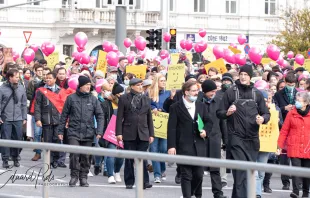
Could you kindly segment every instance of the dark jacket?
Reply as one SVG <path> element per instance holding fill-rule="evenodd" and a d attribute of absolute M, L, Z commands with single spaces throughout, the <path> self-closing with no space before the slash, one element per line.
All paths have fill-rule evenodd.
<path fill-rule="evenodd" d="M 224 92 L 221 88 L 221 90 L 218 90 L 216 93 L 216 97 L 220 99 L 221 101 L 224 95 L 225 91 Z"/>
<path fill-rule="evenodd" d="M 59 124 L 60 114 L 53 104 L 50 101 L 41 91 L 37 91 L 36 99 L 35 104 L 35 110 L 34 114 L 36 123 L 37 121 L 41 121 L 42 123 L 42 125 L 57 125 Z M 56 87 L 56 91 L 53 93 L 59 93 L 61 89 L 57 86 Z"/>
<path fill-rule="evenodd" d="M 108 125 L 109 125 L 110 121 L 114 111 L 113 109 L 112 102 L 110 100 L 106 99 L 104 101 L 100 101 L 100 104 L 103 111 L 105 120 L 103 130 L 103 135 L 104 135 Z M 102 147 L 107 148 L 107 147 L 109 143 L 108 141 L 102 138 L 100 138 L 99 141 L 99 145 Z"/>
<path fill-rule="evenodd" d="M 138 136 L 140 140 L 145 141 L 149 141 L 149 137 L 154 137 L 154 129 L 152 115 L 151 111 L 150 100 L 147 96 L 143 95 L 142 100 L 141 98 L 142 105 L 141 109 L 137 111 L 133 111 L 131 103 L 133 97 L 131 93 L 128 93 L 123 95 L 119 98 L 118 107 L 116 126 L 116 135 L 122 135 L 124 141 L 131 141 L 136 140 Z"/>
<path fill-rule="evenodd" d="M 65 82 L 60 82 L 57 77 L 56 84 L 61 88 L 68 89 L 69 88 L 68 83 L 68 78 L 63 81 Z"/>
<path fill-rule="evenodd" d="M 170 97 L 171 93 L 171 92 L 166 90 L 163 90 L 159 91 L 159 101 L 157 102 L 153 102 L 155 101 L 151 100 L 151 107 L 152 111 L 154 109 L 161 110 L 162 112 L 166 112 L 164 108 L 163 107 L 164 103 L 166 100 L 166 99 Z"/>
<path fill-rule="evenodd" d="M 100 103 L 97 98 L 89 93 L 85 94 L 81 93 L 78 88 L 76 92 L 67 97 L 61 116 L 58 133 L 63 136 L 66 122 L 69 118 L 69 126 L 67 134 L 68 139 L 75 139 L 79 141 L 93 141 L 95 135 L 101 135 L 101 137 L 103 133 L 104 119 L 104 115 L 101 108 Z M 97 130 L 95 130 L 94 121 L 94 115 L 97 123 Z"/>
<path fill-rule="evenodd" d="M 43 81 L 41 80 L 40 80 L 34 76 L 34 78 L 28 82 L 27 92 L 26 91 L 27 95 L 27 99 L 30 101 L 32 101 L 34 99 L 35 93 L 37 86 L 35 86 Z"/>
<path fill-rule="evenodd" d="M 5 83 L 0 86 L 0 106 L 1 104 L 0 112 L 0 116 L 2 121 L 18 121 L 27 120 L 27 99 L 25 89 L 22 85 L 18 84 L 17 88 L 15 91 L 18 102 L 16 104 L 14 101 L 13 97 L 11 98 L 6 107 L 4 111 L 2 113 L 2 109 L 7 102 L 13 92 L 11 86 L 10 88 L 10 84 L 5 82 Z"/>
<path fill-rule="evenodd" d="M 277 92 L 276 93 L 274 96 L 274 101 L 277 106 L 281 109 L 281 113 L 282 113 L 283 120 L 285 120 L 286 116 L 288 112 L 289 111 L 285 110 L 285 106 L 289 105 L 289 100 L 285 92 L 285 88 Z M 297 91 L 295 88 L 293 93 L 294 97 L 295 98 L 296 98 Z M 295 101 L 294 99 L 294 103 L 291 105 L 295 105 Z"/>
<path fill-rule="evenodd" d="M 232 133 L 242 138 L 249 138 L 258 137 L 259 126 L 256 122 L 256 117 L 258 114 L 264 118 L 264 124 L 268 122 L 270 118 L 270 113 L 266 105 L 265 101 L 261 92 L 255 88 L 253 82 L 249 85 L 242 85 L 238 79 L 236 85 L 226 91 L 224 95 L 219 109 L 217 112 L 217 116 L 221 119 L 227 119 L 228 133 Z M 242 103 L 243 105 L 238 106 L 236 103 L 240 104 L 240 102 L 236 101 L 236 86 L 239 91 L 239 101 L 244 100 L 253 100 L 253 94 L 252 90 L 253 88 L 256 95 L 256 101 Z M 236 112 L 230 116 L 226 115 L 228 109 L 232 104 L 236 104 L 237 108 Z"/>
<path fill-rule="evenodd" d="M 190 115 L 182 99 L 172 105 L 170 109 L 168 124 L 167 142 L 167 146 L 168 150 L 171 148 L 175 148 L 178 155 L 184 155 L 195 156 L 206 157 L 206 144 L 204 139 L 200 137 L 200 133 L 198 130 L 198 123 L 197 125 L 198 114 L 199 114 L 204 123 L 204 130 L 207 132 L 207 139 L 210 133 L 212 127 L 212 121 L 208 115 L 207 110 L 204 104 L 200 102 L 196 101 L 196 108 L 194 120 Z"/>
<path fill-rule="evenodd" d="M 221 140 L 223 140 L 223 144 L 227 144 L 227 137 L 226 124 L 225 120 L 218 119 L 216 113 L 220 106 L 221 99 L 216 96 L 211 102 L 209 102 L 205 101 L 204 103 L 207 109 L 208 115 L 209 115 L 211 119 L 213 124 L 212 129 L 208 134 L 208 137 L 206 141 L 207 145 L 207 157 L 220 159 L 221 157 L 221 144 L 222 146 Z"/>
<path fill-rule="evenodd" d="M 117 78 L 117 82 L 120 84 L 124 84 L 123 79 L 123 72 L 118 68 Z"/>

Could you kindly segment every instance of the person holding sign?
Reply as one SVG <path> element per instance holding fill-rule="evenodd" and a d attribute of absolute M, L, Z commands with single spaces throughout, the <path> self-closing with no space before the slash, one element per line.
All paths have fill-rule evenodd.
<path fill-rule="evenodd" d="M 208 115 L 205 107 L 203 103 L 197 101 L 199 91 L 196 82 L 188 81 L 182 87 L 183 99 L 173 104 L 170 109 L 168 124 L 168 154 L 173 155 L 184 155 L 193 156 L 206 157 L 206 147 L 205 140 L 207 137 L 207 129 L 212 129 L 212 121 Z M 181 185 L 182 193 L 184 198 L 189 198 L 193 196 L 200 198 L 202 197 L 202 184 L 204 171 L 202 166 L 197 166 L 183 165 L 179 164 L 181 175 Z"/>
<path fill-rule="evenodd" d="M 278 139 L 278 146 L 282 149 L 287 149 L 287 155 L 291 160 L 292 166 L 310 168 L 310 135 L 309 131 L 310 125 L 310 97 L 309 93 L 305 92 L 299 92 L 296 96 L 296 100 L 295 107 L 290 111 L 288 113 L 285 120 L 280 132 L 280 135 Z M 293 187 L 293 191 L 290 195 L 290 197 L 295 198 L 299 197 L 299 184 L 302 179 L 302 188 L 303 192 L 302 197 L 309 197 L 309 188 L 310 182 L 309 178 L 300 178 L 292 175 Z"/>

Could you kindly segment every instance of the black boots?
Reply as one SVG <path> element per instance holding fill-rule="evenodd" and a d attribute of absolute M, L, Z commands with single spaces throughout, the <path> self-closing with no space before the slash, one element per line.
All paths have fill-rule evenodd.
<path fill-rule="evenodd" d="M 78 178 L 76 177 L 71 177 L 71 179 L 69 183 L 70 188 L 71 187 L 75 187 L 78 181 Z"/>

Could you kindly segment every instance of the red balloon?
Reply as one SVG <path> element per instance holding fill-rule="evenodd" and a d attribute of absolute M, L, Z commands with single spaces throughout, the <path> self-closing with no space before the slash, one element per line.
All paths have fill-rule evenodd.
<path fill-rule="evenodd" d="M 32 50 L 34 49 L 28 48 L 23 52 L 23 57 L 27 64 L 29 64 L 32 60 L 33 62 L 33 60 L 35 56 L 35 52 Z"/>
<path fill-rule="evenodd" d="M 145 41 L 144 37 L 140 36 L 136 38 L 135 41 L 135 45 L 138 50 L 143 51 L 145 49 L 146 45 L 146 39 Z"/>
<path fill-rule="evenodd" d="M 305 59 L 303 55 L 299 54 L 298 53 L 295 57 L 295 62 L 300 65 L 302 66 L 304 63 Z"/>
<path fill-rule="evenodd" d="M 127 38 L 125 39 L 124 40 L 124 45 L 127 49 L 128 48 L 130 47 L 132 43 L 131 39 Z"/>
<path fill-rule="evenodd" d="M 113 44 L 112 43 L 108 41 L 104 41 L 102 46 L 105 52 L 107 52 L 107 53 L 113 50 Z"/>
<path fill-rule="evenodd" d="M 168 58 L 169 56 L 169 52 L 166 50 L 161 50 L 160 55 L 160 56 L 162 60 Z"/>
<path fill-rule="evenodd" d="M 171 37 L 170 33 L 166 32 L 165 34 L 164 32 L 163 38 L 165 42 L 170 42 Z"/>
<path fill-rule="evenodd" d="M 185 49 L 185 44 L 186 40 L 182 39 L 180 42 L 180 47 L 183 49 Z"/>
<path fill-rule="evenodd" d="M 232 64 L 235 64 L 236 63 L 234 53 L 228 49 L 224 49 L 224 57 L 226 61 Z"/>
<path fill-rule="evenodd" d="M 201 37 L 204 38 L 206 35 L 206 30 L 202 28 L 198 30 L 200 31 L 198 32 Z"/>
<path fill-rule="evenodd" d="M 235 55 L 235 60 L 238 65 L 242 66 L 246 64 L 246 59 L 245 55 L 241 54 L 235 54 L 234 57 Z"/>
<path fill-rule="evenodd" d="M 280 48 L 279 48 L 275 45 L 274 44 L 270 44 L 267 48 L 267 50 L 266 51 L 269 58 L 275 61 L 278 60 L 278 59 L 280 55 Z"/>
<path fill-rule="evenodd" d="M 112 51 L 110 51 L 107 55 L 107 63 L 111 66 L 115 66 L 115 67 L 117 66 L 119 61 L 119 57 L 118 57 L 117 53 L 116 53 Z"/>
<path fill-rule="evenodd" d="M 191 50 L 193 46 L 193 42 L 190 40 L 186 40 L 185 43 L 185 48 L 188 52 L 189 51 Z"/>
<path fill-rule="evenodd" d="M 215 45 L 213 48 L 213 54 L 215 55 L 216 59 L 223 58 L 224 56 L 224 50 L 221 46 Z"/>
<path fill-rule="evenodd" d="M 198 53 L 202 52 L 200 48 L 199 47 L 198 43 L 194 44 L 194 50 Z"/>
<path fill-rule="evenodd" d="M 261 50 L 259 48 L 255 47 L 251 47 L 249 51 L 249 57 L 252 62 L 256 64 L 260 64 L 262 59 L 262 57 Z"/>
<path fill-rule="evenodd" d="M 75 42 L 76 43 L 78 47 L 83 48 L 84 48 L 87 42 L 88 42 L 88 38 L 86 34 L 83 32 L 78 32 L 75 36 L 74 38 Z"/>
<path fill-rule="evenodd" d="M 243 45 L 247 40 L 246 36 L 242 34 L 238 36 L 238 41 L 240 45 Z"/>
<path fill-rule="evenodd" d="M 201 52 L 204 52 L 207 48 L 207 43 L 203 40 L 201 40 L 201 41 L 197 43 L 199 48 Z"/>
<path fill-rule="evenodd" d="M 37 51 L 39 48 L 39 46 L 35 44 L 33 44 L 29 47 L 35 51 L 33 52 L 37 52 Z"/>
<path fill-rule="evenodd" d="M 86 64 L 85 65 L 89 64 L 90 60 L 90 57 L 85 53 L 81 53 L 80 55 L 80 59 L 79 60 L 81 61 L 78 61 L 82 64 Z"/>

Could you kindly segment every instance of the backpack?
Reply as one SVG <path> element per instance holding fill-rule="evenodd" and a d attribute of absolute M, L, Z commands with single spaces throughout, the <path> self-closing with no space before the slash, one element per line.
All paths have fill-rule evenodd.
<path fill-rule="evenodd" d="M 254 87 L 252 90 L 252 99 L 246 99 L 246 101 L 253 101 L 257 104 L 255 105 L 258 106 L 256 93 L 257 91 L 256 87 L 255 89 Z M 240 95 L 239 90 L 236 84 L 235 86 L 234 84 L 233 89 L 234 93 L 235 91 L 235 99 L 234 103 L 235 103 L 240 99 Z"/>

